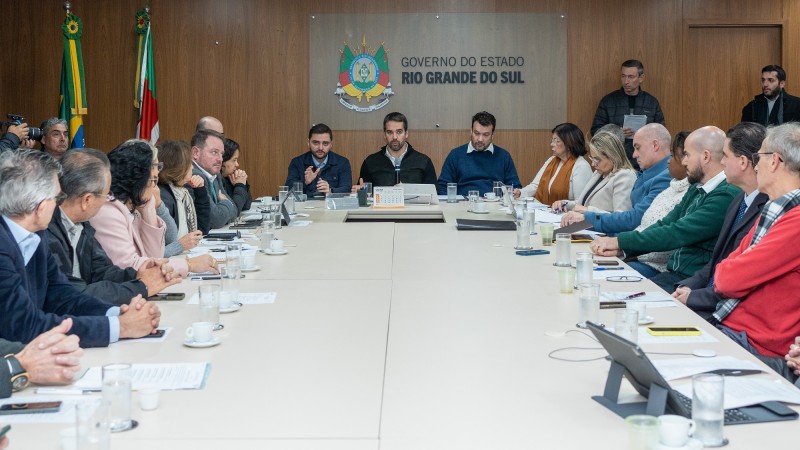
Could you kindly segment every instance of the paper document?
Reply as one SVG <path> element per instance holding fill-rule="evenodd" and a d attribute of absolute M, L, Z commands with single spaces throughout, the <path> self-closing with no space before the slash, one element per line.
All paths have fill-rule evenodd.
<path fill-rule="evenodd" d="M 560 224 L 561 220 L 561 215 L 556 214 L 549 211 L 543 210 L 537 210 L 535 214 L 535 219 L 537 223 L 556 223 Z"/>
<path fill-rule="evenodd" d="M 757 404 L 768 401 L 777 401 L 794 404 L 800 404 L 800 389 L 774 379 L 749 377 L 725 377 L 724 390 L 724 409 L 737 408 Z M 672 387 L 692 399 L 692 383 L 689 381 Z"/>
<path fill-rule="evenodd" d="M 718 356 L 710 358 L 700 358 L 694 357 L 690 358 L 664 359 L 652 360 L 653 364 L 667 381 L 691 376 L 697 374 L 720 369 L 755 370 L 762 370 L 755 362 L 741 359 L 730 356 Z"/>
<path fill-rule="evenodd" d="M 636 132 L 645 125 L 646 125 L 647 117 L 646 115 L 625 115 L 623 124 L 622 128 L 629 128 Z"/>
<path fill-rule="evenodd" d="M 276 292 L 252 293 L 241 293 L 240 291 L 237 301 L 244 305 L 267 304 L 271 304 L 275 301 L 277 294 Z M 194 293 L 187 303 L 187 304 L 194 305 L 199 303 L 199 298 L 197 293 Z"/>
<path fill-rule="evenodd" d="M 294 220 L 290 223 L 289 227 L 306 227 L 312 223 L 312 221 L 306 220 Z"/>
<path fill-rule="evenodd" d="M 670 295 L 665 292 L 647 291 L 644 295 L 631 299 L 624 298 L 638 293 L 637 292 L 619 291 L 607 291 L 601 293 L 601 297 L 606 300 L 614 301 L 637 302 L 643 302 L 647 303 L 647 308 L 658 308 L 677 307 L 677 303 Z M 614 274 L 612 272 L 604 272 L 608 275 Z"/>
<path fill-rule="evenodd" d="M 132 364 L 131 368 L 132 376 L 132 389 L 137 390 L 144 387 L 156 387 L 163 390 L 198 389 L 204 388 L 210 367 L 210 363 L 164 363 L 162 364 Z M 81 379 L 74 383 L 74 387 L 83 389 L 102 390 L 102 367 L 91 367 Z"/>

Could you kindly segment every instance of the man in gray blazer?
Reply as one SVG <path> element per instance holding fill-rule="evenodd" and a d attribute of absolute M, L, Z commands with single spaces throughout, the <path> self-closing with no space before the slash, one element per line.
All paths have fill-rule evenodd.
<path fill-rule="evenodd" d="M 224 149 L 224 136 L 216 131 L 206 129 L 198 131 L 194 134 L 191 141 L 193 165 L 193 174 L 203 177 L 205 182 L 203 188 L 207 190 L 210 200 L 209 218 L 207 222 L 211 229 L 221 228 L 238 216 L 237 206 L 225 195 L 221 180 L 218 176 L 221 168 Z M 202 218 L 198 217 L 198 223 L 203 222 Z"/>
<path fill-rule="evenodd" d="M 758 152 L 766 134 L 764 126 L 755 123 L 741 122 L 729 130 L 723 149 L 723 163 L 727 181 L 744 191 L 733 199 L 728 209 L 710 261 L 691 277 L 683 280 L 676 284 L 673 296 L 703 317 L 713 323 L 717 320 L 713 316 L 718 302 L 725 299 L 714 291 L 713 281 L 717 264 L 724 259 L 738 246 L 745 235 L 750 231 L 768 200 L 768 196 L 757 191 L 758 184 L 753 163 L 753 154 Z"/>

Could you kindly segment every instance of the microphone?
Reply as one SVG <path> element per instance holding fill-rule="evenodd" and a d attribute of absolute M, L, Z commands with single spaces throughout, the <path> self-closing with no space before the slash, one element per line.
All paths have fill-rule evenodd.
<path fill-rule="evenodd" d="M 399 184 L 400 182 L 399 178 L 400 170 L 400 164 L 396 164 L 395 167 L 396 180 L 396 184 Z"/>

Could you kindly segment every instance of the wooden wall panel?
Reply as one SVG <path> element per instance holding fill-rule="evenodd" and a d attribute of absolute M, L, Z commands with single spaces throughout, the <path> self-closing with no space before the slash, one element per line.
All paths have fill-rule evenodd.
<path fill-rule="evenodd" d="M 240 142 L 243 150 L 242 165 L 250 174 L 255 194 L 272 194 L 284 180 L 289 159 L 304 150 L 308 126 L 308 17 L 315 12 L 399 13 L 404 12 L 565 12 L 568 24 L 568 119 L 587 131 L 599 98 L 619 86 L 618 65 L 623 59 L 638 58 L 645 62 L 647 77 L 643 88 L 659 97 L 671 132 L 686 127 L 688 81 L 681 70 L 685 24 L 692 21 L 744 22 L 753 21 L 783 23 L 782 62 L 789 75 L 789 92 L 800 92 L 800 7 L 797 0 L 766 2 L 754 0 L 555 0 L 412 0 L 404 2 L 364 2 L 353 0 L 306 0 L 284 1 L 240 0 L 150 0 L 153 18 L 159 109 L 163 138 L 190 139 L 197 118 L 209 113 L 223 120 L 228 135 Z M 147 2 L 139 0 L 75 0 L 74 11 L 83 19 L 86 30 L 82 41 L 87 75 L 87 90 L 90 112 L 85 122 L 88 144 L 107 151 L 134 133 L 136 113 L 132 106 L 135 59 L 134 13 Z M 0 57 L 0 113 L 15 112 L 28 116 L 34 124 L 56 113 L 62 49 L 60 25 L 64 20 L 60 3 L 49 0 L 5 0 L 4 17 L 18 26 L 0 27 L 0 40 L 5 45 Z M 529 181 L 548 154 L 549 130 L 534 131 L 504 130 L 501 123 L 495 141 L 512 151 L 523 181 Z M 335 130 L 335 147 L 351 159 L 357 172 L 363 157 L 382 144 L 379 122 L 374 132 Z M 463 131 L 412 133 L 411 142 L 431 155 L 438 170 L 448 150 L 466 141 L 467 124 Z M 708 74 L 708 83 L 715 83 L 714 72 Z M 749 75 L 753 68 L 738 68 Z"/>
<path fill-rule="evenodd" d="M 768 27 L 708 27 L 688 27 L 685 56 L 683 66 L 687 81 L 684 102 L 685 117 L 683 123 L 687 129 L 694 129 L 706 125 L 713 124 L 725 130 L 741 121 L 741 108 L 760 92 L 760 68 L 774 62 L 781 62 L 781 28 L 776 26 Z"/>

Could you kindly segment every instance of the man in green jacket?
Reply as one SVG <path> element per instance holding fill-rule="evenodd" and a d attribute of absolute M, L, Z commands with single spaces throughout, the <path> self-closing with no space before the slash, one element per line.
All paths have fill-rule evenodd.
<path fill-rule="evenodd" d="M 669 292 L 674 283 L 692 275 L 710 260 L 717 239 L 728 207 L 733 198 L 741 192 L 739 188 L 727 183 L 721 162 L 726 134 L 717 127 L 707 126 L 692 132 L 685 141 L 685 154 L 682 164 L 687 168 L 688 178 L 692 184 L 680 203 L 659 222 L 641 231 L 624 232 L 613 238 L 599 238 L 592 243 L 591 248 L 594 253 L 604 256 L 634 256 L 655 251 L 676 250 L 668 261 L 667 272 L 660 273 L 648 266 L 632 261 L 629 265 Z"/>

